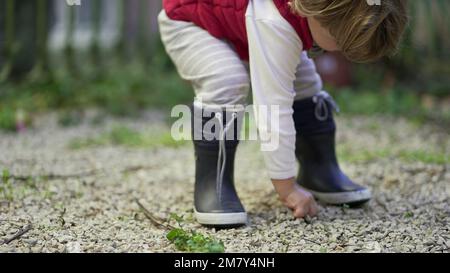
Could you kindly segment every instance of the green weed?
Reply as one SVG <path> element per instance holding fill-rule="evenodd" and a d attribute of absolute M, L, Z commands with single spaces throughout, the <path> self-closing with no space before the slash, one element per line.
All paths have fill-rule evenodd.
<path fill-rule="evenodd" d="M 177 221 L 178 227 L 171 230 L 167 233 L 166 238 L 175 245 L 176 249 L 180 251 L 192 252 L 211 253 L 223 253 L 225 250 L 224 243 L 213 238 L 191 230 L 185 230 L 183 227 L 183 218 L 175 214 L 171 214 L 171 219 Z"/>

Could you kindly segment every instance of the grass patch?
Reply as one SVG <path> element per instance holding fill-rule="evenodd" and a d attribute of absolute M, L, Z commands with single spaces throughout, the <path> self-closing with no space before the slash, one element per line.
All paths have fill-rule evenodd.
<path fill-rule="evenodd" d="M 2 182 L 0 186 L 0 192 L 5 200 L 11 202 L 14 200 L 14 192 L 10 176 L 9 170 L 6 169 L 2 171 Z"/>
<path fill-rule="evenodd" d="M 42 177 L 32 177 L 30 176 L 17 178 L 11 174 L 8 169 L 4 169 L 1 174 L 0 193 L 0 200 L 10 202 L 12 202 L 16 200 L 20 200 L 33 193 L 37 192 L 44 198 L 50 199 L 54 195 L 48 189 L 48 185 Z M 39 182 L 40 187 L 37 186 Z"/>
<path fill-rule="evenodd" d="M 201 253 L 223 253 L 225 250 L 224 243 L 212 237 L 201 234 L 192 230 L 185 230 L 183 226 L 183 218 L 175 214 L 171 214 L 171 219 L 177 221 L 178 227 L 171 230 L 167 233 L 166 238 L 172 243 L 173 243 L 178 251 L 190 252 Z"/>
<path fill-rule="evenodd" d="M 18 122 L 18 113 L 24 113 L 24 118 L 28 125 L 33 122 L 32 117 L 39 113 L 44 113 L 50 111 L 72 112 L 90 108 L 97 108 L 108 114 L 116 116 L 138 116 L 142 111 L 151 107 L 165 109 L 180 103 L 188 103 L 192 101 L 193 93 L 191 86 L 182 81 L 172 68 L 161 65 L 154 65 L 146 66 L 136 62 L 126 64 L 114 64 L 108 65 L 108 70 L 103 71 L 101 76 L 93 78 L 90 74 L 75 76 L 63 69 L 54 74 L 52 78 L 40 81 L 24 80 L 16 82 L 6 82 L 0 83 L 0 129 L 14 131 Z M 61 123 L 65 125 L 77 124 L 77 116 L 66 115 L 61 118 Z"/>
<path fill-rule="evenodd" d="M 72 140 L 69 144 L 69 148 L 73 150 L 106 146 L 122 146 L 132 148 L 150 148 L 163 147 L 176 148 L 186 144 L 186 141 L 178 141 L 174 140 L 169 132 L 140 132 L 124 126 L 115 126 L 109 131 L 95 137 L 89 138 L 79 138 Z"/>
<path fill-rule="evenodd" d="M 355 115 L 371 115 L 380 114 L 394 116 L 402 116 L 418 124 L 422 124 L 427 121 L 433 121 L 445 128 L 450 127 L 450 109 L 447 104 L 430 108 L 424 107 L 420 95 L 415 92 L 410 92 L 400 87 L 395 87 L 382 93 L 374 90 L 378 89 L 365 87 L 345 88 L 336 89 L 330 87 L 329 90 L 338 104 L 343 114 Z"/>
<path fill-rule="evenodd" d="M 414 217 L 414 213 L 410 211 L 408 211 L 404 213 L 404 218 L 410 218 Z"/>
<path fill-rule="evenodd" d="M 337 146 L 337 151 L 339 158 L 340 158 L 344 161 L 352 163 L 356 163 L 367 162 L 372 161 L 377 159 L 391 157 L 392 153 L 388 150 L 378 150 L 374 151 L 366 150 L 360 150 L 356 151 L 348 148 L 344 146 L 346 145 L 339 145 L 341 146 Z"/>
<path fill-rule="evenodd" d="M 383 158 L 396 158 L 405 162 L 421 162 L 429 164 L 440 164 L 438 165 L 450 164 L 450 155 L 444 153 L 424 151 L 425 150 L 406 150 L 394 151 L 391 149 L 363 150 L 357 150 L 349 148 L 344 145 L 339 145 L 337 149 L 338 156 L 344 161 L 351 163 L 363 163 L 372 161 Z"/>
<path fill-rule="evenodd" d="M 102 71 L 100 76 L 94 77 L 89 73 L 93 68 L 86 68 L 78 75 L 73 75 L 64 69 L 57 70 L 51 78 L 39 81 L 26 79 L 16 82 L 0 82 L 0 129 L 15 131 L 19 123 L 32 124 L 34 116 L 38 113 L 56 110 L 62 113 L 60 123 L 67 126 L 78 124 L 81 116 L 73 113 L 89 108 L 99 108 L 107 114 L 118 116 L 137 116 L 144 110 L 150 108 L 156 108 L 167 109 L 175 105 L 191 103 L 194 96 L 191 86 L 180 78 L 173 68 L 166 59 L 147 66 L 136 61 L 125 64 L 111 63 L 105 63 L 109 69 Z M 386 114 L 406 117 L 419 123 L 429 120 L 437 121 L 450 128 L 450 108 L 445 106 L 428 108 L 424 107 L 419 94 L 401 86 L 394 86 L 388 90 L 379 91 L 379 82 L 371 80 L 371 83 L 357 85 L 351 88 L 327 88 L 338 103 L 343 113 L 363 115 Z M 364 83 L 363 76 L 358 76 Z"/>
<path fill-rule="evenodd" d="M 450 156 L 449 154 L 439 153 L 432 153 L 424 151 L 418 150 L 416 151 L 402 151 L 398 153 L 399 158 L 403 159 L 403 160 L 412 162 L 414 161 L 418 161 L 426 163 L 435 164 L 449 164 L 450 162 Z"/>

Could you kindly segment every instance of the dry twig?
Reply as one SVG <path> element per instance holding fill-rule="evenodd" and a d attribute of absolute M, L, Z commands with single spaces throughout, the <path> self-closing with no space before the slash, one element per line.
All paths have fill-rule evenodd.
<path fill-rule="evenodd" d="M 164 224 L 165 220 L 158 218 L 160 217 L 155 216 L 144 206 L 137 199 L 135 200 L 137 204 L 143 212 L 147 219 L 148 218 L 152 223 L 152 224 L 159 228 L 169 229 L 173 229 L 176 227 L 174 227 L 169 224 Z"/>
<path fill-rule="evenodd" d="M 68 174 L 52 174 L 54 173 L 33 176 L 31 175 L 14 175 L 10 174 L 7 178 L 16 180 L 17 181 L 27 181 L 30 179 L 34 179 L 39 178 L 45 180 L 53 180 L 62 179 L 60 180 L 75 178 L 79 178 L 97 175 L 98 174 L 103 171 L 105 170 L 101 169 L 94 169 L 87 171 L 78 173 Z M 152 169 L 155 167 L 153 166 L 130 166 L 120 171 L 120 173 L 125 173 L 136 172 L 142 170 L 148 169 Z"/>
<path fill-rule="evenodd" d="M 28 224 L 27 226 L 21 229 L 15 234 L 10 238 L 3 241 L 3 244 L 8 244 L 17 239 L 18 239 L 26 233 L 32 229 L 32 224 Z"/>

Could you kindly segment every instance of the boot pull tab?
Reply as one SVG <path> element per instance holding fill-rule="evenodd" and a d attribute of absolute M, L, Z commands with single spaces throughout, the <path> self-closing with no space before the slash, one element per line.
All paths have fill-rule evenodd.
<path fill-rule="evenodd" d="M 327 102 L 331 105 L 332 111 L 333 109 L 336 113 L 340 113 L 340 109 L 337 104 L 331 96 L 325 91 L 321 91 L 311 98 L 316 105 L 315 110 L 315 117 L 320 121 L 324 121 L 328 119 L 330 115 L 329 108 L 327 104 Z"/>

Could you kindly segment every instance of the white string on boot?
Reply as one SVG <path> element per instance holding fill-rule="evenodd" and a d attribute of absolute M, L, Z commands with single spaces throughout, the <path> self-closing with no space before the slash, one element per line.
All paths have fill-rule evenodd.
<path fill-rule="evenodd" d="M 312 98 L 314 103 L 316 104 L 315 113 L 316 118 L 320 121 L 324 121 L 328 119 L 330 114 L 326 102 L 330 103 L 332 107 L 332 109 L 338 113 L 340 112 L 340 110 L 337 104 L 331 96 L 325 91 L 320 91 Z"/>
<path fill-rule="evenodd" d="M 232 115 L 232 120 L 227 123 L 224 129 L 223 121 L 221 113 L 216 113 L 215 116 L 219 122 L 219 129 L 220 127 L 219 136 L 219 153 L 218 157 L 217 168 L 216 185 L 217 195 L 220 201 L 222 198 L 222 186 L 224 173 L 226 165 L 226 150 L 225 137 L 227 132 L 236 119 L 238 114 L 234 113 Z"/>

